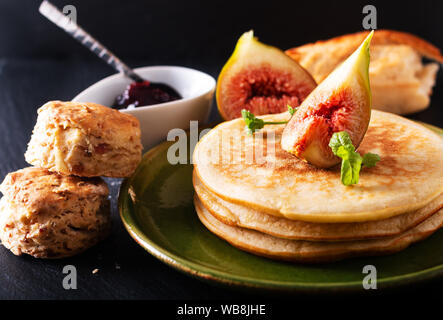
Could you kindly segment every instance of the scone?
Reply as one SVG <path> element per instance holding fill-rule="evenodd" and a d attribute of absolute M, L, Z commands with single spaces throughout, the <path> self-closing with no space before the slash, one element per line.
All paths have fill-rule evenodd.
<path fill-rule="evenodd" d="M 30 167 L 8 174 L 0 187 L 0 191 L 4 194 L 0 201 L 0 239 L 3 245 L 17 255 L 26 254 L 39 258 L 59 258 L 71 256 L 79 253 L 94 245 L 108 235 L 110 231 L 110 216 L 107 184 L 100 178 L 83 178 L 72 176 L 66 176 L 51 172 L 45 169 L 34 167 Z"/>
<path fill-rule="evenodd" d="M 439 65 L 435 63 L 423 64 L 422 60 L 423 56 L 441 63 L 443 62 L 443 57 L 438 48 L 418 37 L 407 33 L 388 30 L 377 30 L 371 42 L 371 60 L 369 70 L 373 101 L 372 105 L 376 109 L 399 114 L 407 114 L 420 111 L 428 107 L 430 102 L 430 97 L 435 81 Z M 369 32 L 359 32 L 293 48 L 286 51 L 289 56 L 298 62 L 311 73 L 315 80 L 319 83 L 357 48 Z"/>
<path fill-rule="evenodd" d="M 104 106 L 92 103 L 85 103 L 53 101 L 47 103 L 38 110 L 38 118 L 24 158 L 29 164 L 67 175 L 75 175 L 85 177 L 103 176 L 112 177 L 127 177 L 131 175 L 141 160 L 142 147 L 140 137 L 140 127 L 139 122 L 135 117 Z"/>

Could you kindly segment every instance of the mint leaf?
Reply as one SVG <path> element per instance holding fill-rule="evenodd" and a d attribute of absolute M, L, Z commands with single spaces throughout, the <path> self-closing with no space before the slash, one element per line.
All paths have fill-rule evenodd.
<path fill-rule="evenodd" d="M 334 154 L 342 159 L 341 170 L 341 182 L 346 186 L 359 183 L 359 175 L 362 165 L 373 168 L 380 159 L 378 155 L 371 153 L 366 153 L 363 157 L 356 151 L 348 133 L 344 131 L 332 134 L 329 145 Z"/>
<path fill-rule="evenodd" d="M 341 169 L 341 180 L 344 185 L 351 185 L 353 180 L 352 177 L 352 170 L 351 165 L 349 160 L 342 160 Z"/>
<path fill-rule="evenodd" d="M 289 105 L 287 105 L 288 111 L 292 117 L 293 114 L 294 116 L 294 114 L 297 110 L 299 108 L 294 108 Z"/>
<path fill-rule="evenodd" d="M 363 157 L 363 162 L 362 162 L 364 166 L 368 168 L 373 167 L 375 166 L 378 161 L 380 161 L 380 159 L 379 155 L 371 153 L 366 153 Z"/>
<path fill-rule="evenodd" d="M 350 181 L 345 181 L 349 183 L 345 184 L 345 185 L 349 185 L 356 184 L 359 182 L 359 176 L 362 165 L 362 158 L 360 154 L 356 152 L 350 152 L 349 155 L 349 160 L 351 168 L 351 177 Z"/>
<path fill-rule="evenodd" d="M 353 145 L 340 145 L 337 149 L 335 154 L 342 159 L 341 176 L 341 180 L 344 185 L 350 185 L 358 183 L 360 170 L 361 170 L 362 158 L 359 153 L 355 152 Z"/>
<path fill-rule="evenodd" d="M 251 134 L 260 129 L 264 127 L 265 124 L 263 120 L 255 117 L 255 115 L 249 111 L 245 109 L 241 110 L 242 117 L 245 122 L 248 133 Z"/>
<path fill-rule="evenodd" d="M 331 148 L 334 154 L 336 154 L 337 150 L 340 146 L 342 146 L 347 150 L 351 151 L 355 151 L 355 149 L 348 133 L 344 131 L 340 132 L 338 132 L 333 134 L 330 140 L 329 145 Z"/>
<path fill-rule="evenodd" d="M 267 122 L 261 119 L 256 117 L 254 114 L 249 111 L 245 109 L 242 109 L 241 112 L 242 117 L 246 125 L 246 129 L 249 134 L 253 134 L 256 131 L 263 128 L 265 126 L 263 125 L 268 125 L 273 124 L 271 125 L 282 124 L 286 124 L 287 122 L 288 121 L 271 122 Z"/>

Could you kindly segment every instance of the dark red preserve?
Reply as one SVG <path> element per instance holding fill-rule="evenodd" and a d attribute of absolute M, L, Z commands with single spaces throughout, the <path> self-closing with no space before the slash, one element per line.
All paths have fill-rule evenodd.
<path fill-rule="evenodd" d="M 180 99 L 182 98 L 174 89 L 167 85 L 159 83 L 152 83 L 148 81 L 144 81 L 142 82 L 134 82 L 129 85 L 121 95 L 117 96 L 114 104 L 112 108 L 121 109 L 131 107 L 145 106 L 162 103 L 168 102 Z"/>

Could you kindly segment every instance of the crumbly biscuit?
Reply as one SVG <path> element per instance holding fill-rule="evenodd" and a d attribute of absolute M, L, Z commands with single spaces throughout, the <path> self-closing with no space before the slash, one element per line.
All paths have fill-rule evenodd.
<path fill-rule="evenodd" d="M 25 155 L 26 161 L 30 164 L 63 174 L 87 177 L 101 176 L 114 177 L 127 177 L 131 175 L 141 160 L 142 147 L 140 137 L 140 127 L 139 122 L 135 117 L 104 106 L 92 103 L 85 103 L 52 101 L 47 103 L 38 110 L 38 119 Z"/>
<path fill-rule="evenodd" d="M 0 239 L 3 245 L 17 255 L 26 254 L 39 258 L 60 258 L 75 255 L 87 249 L 106 237 L 110 231 L 110 216 L 107 184 L 100 178 L 82 178 L 74 176 L 66 176 L 51 172 L 45 169 L 34 167 L 28 167 L 8 174 L 0 186 L 0 190 L 4 195 L 0 202 Z"/>

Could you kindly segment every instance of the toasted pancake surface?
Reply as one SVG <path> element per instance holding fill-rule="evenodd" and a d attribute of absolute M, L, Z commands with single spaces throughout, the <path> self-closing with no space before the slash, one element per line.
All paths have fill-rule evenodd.
<path fill-rule="evenodd" d="M 267 213 L 295 220 L 314 222 L 360 222 L 384 219 L 421 208 L 441 194 L 443 190 L 443 140 L 431 131 L 416 123 L 395 115 L 373 110 L 368 132 L 358 150 L 363 154 L 369 152 L 380 154 L 381 160 L 374 168 L 364 168 L 360 174 L 360 181 L 357 185 L 345 186 L 340 183 L 340 166 L 329 169 L 317 169 L 281 149 L 280 140 L 284 125 L 270 125 L 253 135 L 248 135 L 244 128 L 244 122 L 241 118 L 223 123 L 212 130 L 197 144 L 194 154 L 194 162 L 197 175 L 206 188 L 220 197 L 231 202 L 262 210 Z M 280 121 L 289 119 L 289 113 L 263 116 L 266 121 Z"/>

